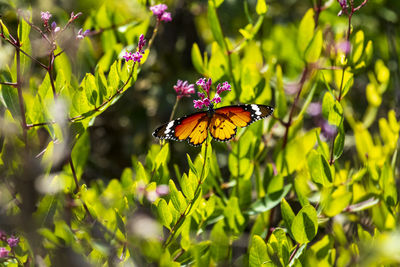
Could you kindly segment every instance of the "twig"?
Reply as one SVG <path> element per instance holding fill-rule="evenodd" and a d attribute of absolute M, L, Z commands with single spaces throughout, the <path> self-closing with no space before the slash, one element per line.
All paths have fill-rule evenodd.
<path fill-rule="evenodd" d="M 282 148 L 285 148 L 287 143 L 289 130 L 290 126 L 291 126 L 294 113 L 294 110 L 296 106 L 303 88 L 305 82 L 308 75 L 309 70 L 307 69 L 309 68 L 307 64 L 305 68 L 306 69 L 304 69 L 299 83 L 299 87 L 298 91 L 291 108 L 288 121 L 285 126 L 286 126 L 284 137 L 282 145 Z"/>
<path fill-rule="evenodd" d="M 289 263 L 291 263 L 291 261 L 292 261 L 300 246 L 300 245 L 301 244 L 297 243 L 295 248 L 291 254 L 289 259 Z"/>

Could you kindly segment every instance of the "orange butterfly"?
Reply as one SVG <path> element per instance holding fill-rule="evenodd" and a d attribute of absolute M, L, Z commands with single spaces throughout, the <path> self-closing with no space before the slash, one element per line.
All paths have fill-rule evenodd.
<path fill-rule="evenodd" d="M 236 135 L 237 127 L 245 127 L 258 120 L 263 119 L 271 115 L 274 109 L 270 106 L 253 104 L 235 105 L 214 109 L 212 103 L 206 111 L 199 112 L 173 120 L 159 127 L 153 132 L 153 136 L 160 139 L 171 139 L 177 141 L 187 140 L 190 145 L 197 146 L 201 145 L 206 139 L 209 131 L 214 140 L 221 141 L 227 141 L 231 139 Z"/>

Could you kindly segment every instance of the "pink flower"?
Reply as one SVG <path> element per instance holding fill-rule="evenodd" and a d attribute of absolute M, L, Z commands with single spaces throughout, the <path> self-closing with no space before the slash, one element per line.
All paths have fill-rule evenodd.
<path fill-rule="evenodd" d="M 82 12 L 78 12 L 77 14 L 73 14 L 75 13 L 73 12 L 72 11 L 70 19 L 73 20 L 77 19 L 81 14 L 82 16 Z"/>
<path fill-rule="evenodd" d="M 221 102 L 221 98 L 218 93 L 216 95 L 215 93 L 213 100 L 212 98 L 212 102 L 216 103 L 216 104 Z"/>
<path fill-rule="evenodd" d="M 203 101 L 203 105 L 207 107 L 210 106 L 211 102 L 209 99 L 210 98 L 205 98 Z"/>
<path fill-rule="evenodd" d="M 194 108 L 201 109 L 202 109 L 204 104 L 202 100 L 193 100 L 194 106 Z"/>
<path fill-rule="evenodd" d="M 138 50 L 141 54 L 145 54 L 143 53 L 145 52 L 143 48 L 145 46 L 146 42 L 145 38 L 144 40 L 144 36 L 142 33 L 139 38 L 138 45 L 137 51 Z"/>
<path fill-rule="evenodd" d="M 12 248 L 18 245 L 19 241 L 19 238 L 17 237 L 11 236 L 11 237 L 7 239 L 7 241 L 8 245 Z"/>
<path fill-rule="evenodd" d="M 194 86 L 193 84 L 189 84 L 188 81 L 186 81 L 178 80 L 176 85 L 173 87 L 177 94 L 178 98 L 187 97 L 188 97 L 192 94 L 195 93 Z"/>
<path fill-rule="evenodd" d="M 46 27 L 48 26 L 48 23 L 49 19 L 53 16 L 47 11 L 45 12 L 41 12 L 41 18 L 43 22 Z"/>
<path fill-rule="evenodd" d="M 132 60 L 132 53 L 126 51 L 124 55 L 123 54 L 123 58 L 126 60 L 124 61 L 128 61 Z"/>
<path fill-rule="evenodd" d="M 220 84 L 217 85 L 217 94 L 219 94 L 224 91 L 231 91 L 231 86 L 228 82 L 224 82 L 222 85 Z"/>
<path fill-rule="evenodd" d="M 78 32 L 77 36 L 76 37 L 77 40 L 81 40 L 87 36 L 88 34 L 89 36 L 90 30 L 85 30 L 84 33 L 82 27 Z"/>
<path fill-rule="evenodd" d="M 201 78 L 195 83 L 199 86 L 207 93 L 207 94 L 209 98 L 209 92 L 211 87 L 212 81 L 213 80 L 209 79 L 208 80 L 205 78 Z"/>
<path fill-rule="evenodd" d="M 156 192 L 158 195 L 159 196 L 163 196 L 168 194 L 169 192 L 169 186 L 164 184 L 162 185 L 157 186 L 156 191 Z"/>
<path fill-rule="evenodd" d="M 170 22 L 172 19 L 171 14 L 170 12 L 166 12 L 161 16 L 160 21 Z"/>
<path fill-rule="evenodd" d="M 60 27 L 57 27 L 57 26 L 56 22 L 52 22 L 51 27 L 53 32 L 56 33 L 60 31 Z"/>
<path fill-rule="evenodd" d="M 161 17 L 168 8 L 168 6 L 164 4 L 157 4 L 159 5 L 151 6 L 150 9 L 153 13 L 156 16 L 160 19 Z"/>
<path fill-rule="evenodd" d="M 3 258 L 8 257 L 8 256 L 10 252 L 11 251 L 9 251 L 5 248 L 4 247 L 0 247 L 0 258 Z"/>
<path fill-rule="evenodd" d="M 157 4 L 159 5 L 151 6 L 150 9 L 157 18 L 159 21 L 163 21 L 168 22 L 172 20 L 171 13 L 167 12 L 165 12 L 168 8 L 168 6 L 164 4 Z"/>
<path fill-rule="evenodd" d="M 140 62 L 143 55 L 139 52 L 134 52 L 132 55 L 132 60 L 135 62 L 141 63 Z"/>

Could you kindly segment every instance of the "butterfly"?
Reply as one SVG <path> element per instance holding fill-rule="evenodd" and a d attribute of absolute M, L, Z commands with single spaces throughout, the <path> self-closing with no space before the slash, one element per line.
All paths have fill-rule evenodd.
<path fill-rule="evenodd" d="M 274 109 L 272 107 L 265 105 L 250 104 L 234 105 L 214 109 L 212 103 L 206 111 L 198 112 L 173 120 L 165 124 L 160 126 L 153 132 L 153 136 L 160 139 L 169 139 L 177 141 L 187 140 L 190 145 L 197 146 L 201 145 L 206 139 L 209 132 L 213 139 L 219 141 L 227 141 L 231 139 L 236 135 L 237 127 L 245 127 L 256 121 L 263 119 L 271 115 Z"/>

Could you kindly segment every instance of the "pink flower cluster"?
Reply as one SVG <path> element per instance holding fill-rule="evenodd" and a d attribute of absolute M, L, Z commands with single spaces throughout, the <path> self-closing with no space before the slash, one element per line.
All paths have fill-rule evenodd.
<path fill-rule="evenodd" d="M 44 12 L 42 10 L 41 14 L 41 18 L 43 22 L 44 26 L 48 32 L 55 34 L 59 32 L 60 32 L 61 28 L 57 26 L 57 24 L 54 20 L 49 26 L 49 21 L 52 16 L 53 15 L 49 12 L 48 11 Z M 82 39 L 90 34 L 90 31 L 88 30 L 83 31 L 83 29 L 80 29 L 76 37 L 77 40 L 81 40 Z M 73 13 L 75 12 L 72 12 L 70 18 L 70 19 L 67 25 L 71 22 L 77 19 L 83 13 L 79 12 L 76 14 Z"/>
<path fill-rule="evenodd" d="M 18 246 L 19 240 L 20 239 L 12 235 L 11 237 L 7 238 L 7 237 L 6 233 L 0 230 L 0 240 L 5 241 L 6 241 L 11 250 L 15 247 Z M 5 258 L 9 256 L 10 251 L 4 247 L 0 247 L 0 258 Z"/>
<path fill-rule="evenodd" d="M 216 92 L 212 100 L 210 100 L 210 90 L 212 82 L 212 80 L 211 79 L 201 78 L 196 83 L 205 93 L 198 92 L 198 96 L 200 97 L 200 100 L 194 100 L 194 108 L 201 109 L 201 108 L 210 106 L 212 104 L 216 104 L 221 102 L 221 99 L 220 94 L 224 91 L 231 91 L 231 86 L 228 82 L 224 82 L 222 85 L 218 84 L 216 88 Z"/>
<path fill-rule="evenodd" d="M 142 197 L 145 196 L 149 202 L 153 202 L 158 199 L 158 198 L 166 195 L 169 194 L 169 186 L 164 184 L 158 185 L 155 190 L 146 190 L 146 185 L 142 183 L 138 185 L 137 190 L 138 195 Z"/>
<path fill-rule="evenodd" d="M 190 97 L 191 95 L 191 94 L 195 93 L 194 84 L 189 84 L 188 81 L 186 81 L 178 80 L 176 85 L 173 87 L 177 94 L 178 99 L 179 98 L 186 97 Z"/>
<path fill-rule="evenodd" d="M 145 50 L 143 49 L 146 43 L 146 41 L 143 34 L 141 34 L 139 38 L 137 49 L 137 51 L 132 53 L 133 52 L 127 52 L 127 50 L 123 56 L 123 57 L 127 62 L 131 60 L 132 60 L 135 62 L 141 63 L 140 62 L 141 60 L 143 55 L 145 52 Z"/>
<path fill-rule="evenodd" d="M 168 6 L 164 4 L 160 4 L 152 6 L 151 5 L 150 9 L 153 13 L 153 15 L 155 15 L 159 21 L 163 21 L 168 22 L 172 20 L 171 13 L 169 12 L 165 12 L 168 8 Z"/>

